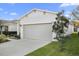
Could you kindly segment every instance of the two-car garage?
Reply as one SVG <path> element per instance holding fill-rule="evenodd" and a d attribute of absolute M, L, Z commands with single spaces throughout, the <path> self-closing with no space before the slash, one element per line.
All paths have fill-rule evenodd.
<path fill-rule="evenodd" d="M 52 25 L 55 20 L 56 16 L 56 13 L 54 13 L 50 12 L 37 9 L 32 10 L 30 13 L 29 13 L 26 15 L 25 15 L 21 18 L 19 24 L 20 24 L 19 28 L 20 26 L 20 30 L 18 32 L 20 35 L 21 39 L 32 40 L 40 40 L 40 42 L 43 41 L 47 42 L 51 42 L 52 40 Z"/>

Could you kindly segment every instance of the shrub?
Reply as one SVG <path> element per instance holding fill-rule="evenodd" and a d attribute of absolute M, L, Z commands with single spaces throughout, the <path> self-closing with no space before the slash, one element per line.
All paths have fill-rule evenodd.
<path fill-rule="evenodd" d="M 1 34 L 0 37 L 0 43 L 8 41 L 7 37 L 3 34 Z"/>

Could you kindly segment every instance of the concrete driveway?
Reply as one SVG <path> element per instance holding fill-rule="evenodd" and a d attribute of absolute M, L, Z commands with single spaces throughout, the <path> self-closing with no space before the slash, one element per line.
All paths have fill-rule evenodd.
<path fill-rule="evenodd" d="M 0 56 L 22 56 L 29 53 L 30 52 L 31 52 L 49 43 L 44 41 L 42 42 L 39 40 L 33 40 L 27 39 L 29 40 L 25 39 L 21 39 L 19 40 L 15 40 L 8 42 L 0 44 Z"/>

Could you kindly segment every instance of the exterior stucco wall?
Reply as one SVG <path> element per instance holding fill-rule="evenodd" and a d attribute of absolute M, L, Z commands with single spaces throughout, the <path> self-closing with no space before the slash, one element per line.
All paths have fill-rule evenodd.
<path fill-rule="evenodd" d="M 29 24 L 42 23 L 49 23 L 55 21 L 56 16 L 57 18 L 56 14 L 48 13 L 46 13 L 38 11 L 34 12 L 35 11 L 32 12 L 26 16 L 24 17 L 20 20 L 20 24 Z"/>
<path fill-rule="evenodd" d="M 68 29 L 66 32 L 67 35 L 72 34 L 74 31 L 74 26 L 71 24 L 69 24 Z"/>
<path fill-rule="evenodd" d="M 6 24 L 2 24 L 8 26 L 8 31 L 17 31 L 17 23 L 4 23 Z M 4 29 L 3 28 L 3 30 L 4 30 Z"/>
<path fill-rule="evenodd" d="M 17 31 L 17 25 L 15 24 L 11 24 L 13 25 L 9 25 L 8 28 L 9 31 Z"/>

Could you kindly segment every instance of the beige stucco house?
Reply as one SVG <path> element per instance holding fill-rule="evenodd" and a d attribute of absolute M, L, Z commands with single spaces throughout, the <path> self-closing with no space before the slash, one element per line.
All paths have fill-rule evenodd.
<path fill-rule="evenodd" d="M 31 11 L 21 17 L 18 22 L 17 25 L 18 28 L 16 29 L 18 29 L 17 34 L 18 35 L 20 35 L 21 39 L 25 39 L 36 40 L 47 41 L 49 41 L 47 42 L 52 41 L 52 28 L 53 22 L 57 19 L 54 19 L 58 16 L 56 16 L 57 12 L 52 12 L 38 9 L 32 9 Z"/>

